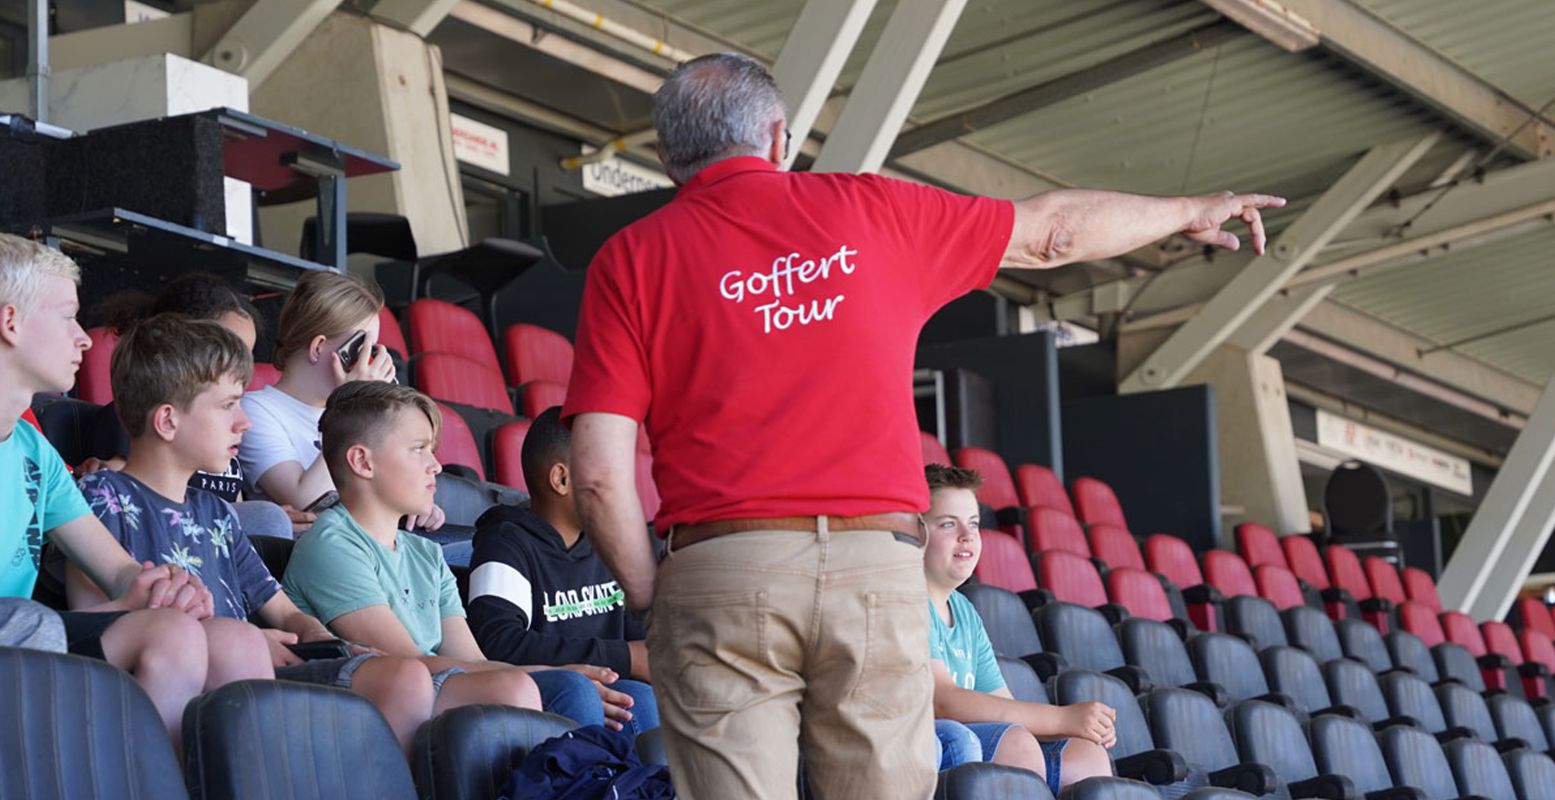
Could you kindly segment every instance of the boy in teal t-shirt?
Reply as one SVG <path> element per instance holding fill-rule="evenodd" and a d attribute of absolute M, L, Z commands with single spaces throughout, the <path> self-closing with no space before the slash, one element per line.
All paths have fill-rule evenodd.
<path fill-rule="evenodd" d="M 936 725 L 949 767 L 961 761 L 981 760 L 1027 769 L 1045 777 L 1055 797 L 1063 787 L 1094 776 L 1112 774 L 1106 749 L 1115 744 L 1115 710 L 1096 702 L 1057 706 L 1016 701 L 1005 684 L 992 646 L 974 606 L 955 589 L 971 577 L 981 552 L 979 508 L 975 493 L 983 478 L 972 470 L 930 464 L 925 471 L 931 493 L 931 507 L 920 517 L 926 528 L 925 567 L 929 596 L 931 666 L 935 676 Z M 957 736 L 955 723 L 961 723 L 970 734 Z M 958 742 L 976 742 L 967 753 Z"/>

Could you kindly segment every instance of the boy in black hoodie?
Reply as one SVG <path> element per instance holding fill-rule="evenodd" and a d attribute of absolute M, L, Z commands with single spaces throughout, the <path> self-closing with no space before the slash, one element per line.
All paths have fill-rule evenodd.
<path fill-rule="evenodd" d="M 590 664 L 609 668 L 624 677 L 610 686 L 633 697 L 631 725 L 639 732 L 658 726 L 657 711 L 651 688 L 644 629 L 625 607 L 624 594 L 582 530 L 574 502 L 570 469 L 570 433 L 560 422 L 560 407 L 551 407 L 533 421 L 522 446 L 521 464 L 531 496 L 530 509 L 497 505 L 479 518 L 474 539 L 467 608 L 470 627 L 486 657 L 515 664 L 544 665 Z"/>

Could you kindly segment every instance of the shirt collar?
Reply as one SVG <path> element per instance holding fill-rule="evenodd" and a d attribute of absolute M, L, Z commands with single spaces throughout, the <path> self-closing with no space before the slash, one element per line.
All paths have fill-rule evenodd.
<path fill-rule="evenodd" d="M 702 189 L 733 175 L 749 172 L 777 172 L 777 166 L 768 160 L 757 156 L 737 156 L 720 160 L 702 169 L 677 191 L 677 196 Z"/>

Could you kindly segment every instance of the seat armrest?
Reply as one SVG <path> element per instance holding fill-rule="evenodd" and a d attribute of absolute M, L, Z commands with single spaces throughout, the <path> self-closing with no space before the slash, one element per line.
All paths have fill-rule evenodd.
<path fill-rule="evenodd" d="M 1187 778 L 1188 769 L 1186 763 L 1181 755 L 1173 751 L 1158 749 L 1138 753 L 1113 760 L 1116 774 L 1120 777 L 1143 781 L 1150 784 L 1160 786 L 1174 784 Z"/>
<path fill-rule="evenodd" d="M 995 524 L 997 528 L 1008 528 L 1019 526 L 1025 527 L 1026 516 L 1023 509 L 1012 506 L 995 510 L 994 514 Z"/>
<path fill-rule="evenodd" d="M 1324 800 L 1356 800 L 1357 791 L 1353 781 L 1347 776 L 1332 774 L 1325 774 L 1310 779 L 1288 783 L 1287 787 L 1292 797 L 1317 798 Z"/>
<path fill-rule="evenodd" d="M 1261 796 L 1274 790 L 1279 784 L 1278 778 L 1270 767 L 1256 763 L 1241 763 L 1209 774 L 1210 781 L 1213 785 L 1235 789 L 1257 796 Z"/>
<path fill-rule="evenodd" d="M 1314 717 L 1326 715 L 1335 715 L 1358 720 L 1362 718 L 1360 711 L 1356 708 L 1350 705 L 1338 704 L 1331 707 L 1313 712 L 1310 716 Z"/>
<path fill-rule="evenodd" d="M 1366 800 L 1428 800 L 1427 796 L 1420 790 L 1412 787 L 1392 787 L 1380 790 L 1365 794 Z"/>
<path fill-rule="evenodd" d="M 1294 698 L 1288 694 L 1280 692 L 1271 692 L 1251 699 L 1278 705 L 1293 711 L 1297 711 L 1297 705 Z"/>
<path fill-rule="evenodd" d="M 1095 608 L 1108 620 L 1109 624 L 1115 625 L 1126 619 L 1128 619 L 1130 615 L 1127 609 L 1119 603 L 1107 603 Z"/>
<path fill-rule="evenodd" d="M 1392 610 L 1392 603 L 1388 599 L 1379 597 L 1372 597 L 1359 601 L 1359 606 L 1363 612 L 1372 613 L 1381 613 L 1386 614 Z"/>
<path fill-rule="evenodd" d="M 1502 739 L 1493 743 L 1498 752 L 1503 754 L 1514 751 L 1519 750 L 1529 749 L 1529 745 L 1525 740 L 1513 737 Z"/>
<path fill-rule="evenodd" d="M 1181 589 L 1186 602 L 1197 604 L 1219 604 L 1224 602 L 1225 596 L 1215 587 L 1207 583 Z"/>
<path fill-rule="evenodd" d="M 1055 597 L 1051 591 L 1039 588 L 1020 591 L 1018 595 L 1025 605 L 1028 611 L 1033 611 L 1045 605 L 1054 601 Z"/>
<path fill-rule="evenodd" d="M 1021 660 L 1031 666 L 1039 678 L 1045 683 L 1066 669 L 1067 664 L 1063 657 L 1055 653 L 1042 652 L 1022 656 Z"/>
<path fill-rule="evenodd" d="M 1461 739 L 1476 739 L 1477 735 L 1473 730 L 1463 726 L 1455 726 L 1436 733 L 1435 736 L 1440 743 L 1445 743 Z"/>
<path fill-rule="evenodd" d="M 1509 658 L 1504 655 L 1497 653 L 1488 653 L 1484 655 L 1476 657 L 1476 664 L 1483 670 L 1503 670 L 1513 666 Z"/>
<path fill-rule="evenodd" d="M 1177 618 L 1173 618 L 1166 621 L 1166 624 L 1185 642 L 1196 632 L 1191 623 L 1186 620 Z"/>
<path fill-rule="evenodd" d="M 1411 716 L 1405 715 L 1398 715 L 1373 723 L 1373 729 L 1380 732 L 1392 727 L 1401 726 L 1416 728 L 1418 729 L 1423 727 L 1419 720 Z"/>
<path fill-rule="evenodd" d="M 1214 701 L 1217 707 L 1224 708 L 1229 704 L 1230 700 L 1229 694 L 1220 684 L 1207 681 L 1197 681 L 1181 687 L 1205 695 Z"/>
<path fill-rule="evenodd" d="M 1125 665 L 1105 671 L 1106 673 L 1123 681 L 1129 688 L 1132 693 L 1138 695 L 1150 691 L 1154 686 L 1152 679 L 1146 671 L 1136 666 Z"/>
<path fill-rule="evenodd" d="M 1335 586 L 1320 590 L 1320 596 L 1325 603 L 1339 603 L 1348 604 L 1354 601 L 1350 593 L 1345 589 Z"/>

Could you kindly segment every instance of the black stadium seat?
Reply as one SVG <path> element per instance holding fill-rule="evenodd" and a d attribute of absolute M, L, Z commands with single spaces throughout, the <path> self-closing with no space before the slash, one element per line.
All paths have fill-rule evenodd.
<path fill-rule="evenodd" d="M 295 544 L 294 540 L 277 537 L 251 534 L 248 538 L 269 571 L 278 580 L 282 580 Z"/>
<path fill-rule="evenodd" d="M 935 800 L 980 800 L 984 798 L 1030 798 L 1034 800 L 1049 800 L 1053 797 L 1044 780 L 1033 772 L 1027 770 L 988 763 L 968 763 L 941 773 L 934 796 Z"/>
<path fill-rule="evenodd" d="M 1431 736 L 1420 730 L 1399 726 L 1382 732 L 1379 737 L 1384 756 L 1396 784 L 1422 790 L 1427 800 L 1452 800 L 1469 794 L 1459 789 L 1451 768 L 1438 742 Z"/>
<path fill-rule="evenodd" d="M 1345 619 L 1334 624 L 1344 656 L 1363 662 L 1374 672 L 1379 674 L 1395 668 L 1395 664 L 1382 636 L 1375 627 L 1359 620 Z"/>
<path fill-rule="evenodd" d="M 1226 718 L 1243 761 L 1268 765 L 1293 797 L 1344 797 L 1355 788 L 1348 778 L 1338 775 L 1320 773 L 1300 721 L 1289 710 L 1277 705 L 1255 701 L 1238 705 Z"/>
<path fill-rule="evenodd" d="M 1241 759 L 1219 710 L 1210 699 L 1199 693 L 1181 689 L 1157 688 L 1144 699 L 1153 740 L 1163 748 L 1180 754 L 1190 768 L 1204 772 L 1213 785 L 1261 796 L 1278 790 L 1280 785 L 1277 777 L 1269 766 Z"/>
<path fill-rule="evenodd" d="M 1334 624 L 1323 612 L 1311 607 L 1294 607 L 1282 614 L 1289 643 L 1310 653 L 1321 664 L 1345 656 Z"/>
<path fill-rule="evenodd" d="M 1321 668 L 1309 652 L 1294 647 L 1273 647 L 1263 651 L 1258 655 L 1271 691 L 1290 698 L 1292 710 L 1306 716 L 1335 711 L 1334 704 L 1323 677 Z M 1343 713 L 1350 713 L 1347 708 Z"/>
<path fill-rule="evenodd" d="M 1160 800 L 1161 795 L 1147 783 L 1114 777 L 1097 777 L 1085 780 L 1066 789 L 1062 794 L 1063 800 Z"/>
<path fill-rule="evenodd" d="M 1493 723 L 1502 741 L 1517 740 L 1523 742 L 1530 749 L 1541 752 L 1549 752 L 1550 743 L 1532 707 L 1523 699 L 1507 694 L 1496 694 L 1486 700 Z"/>
<path fill-rule="evenodd" d="M 1289 644 L 1285 627 L 1280 613 L 1273 603 L 1263 598 L 1249 595 L 1228 597 L 1223 608 L 1228 632 L 1246 638 L 1257 649 Z"/>
<path fill-rule="evenodd" d="M 1199 679 L 1183 640 L 1171 626 L 1154 620 L 1131 618 L 1120 622 L 1116 631 L 1126 662 L 1144 670 L 1153 685 L 1187 688 L 1202 692 L 1216 700 L 1217 704 L 1224 705 L 1227 697 L 1225 688 Z"/>
<path fill-rule="evenodd" d="M 1127 682 L 1136 693 L 1147 690 L 1152 684 L 1147 674 L 1139 668 L 1127 665 L 1120 647 L 1110 625 L 1102 613 L 1093 609 L 1062 602 L 1051 602 L 1033 612 L 1039 635 L 1049 649 L 1058 653 L 1069 667 L 1092 670 L 1113 675 Z"/>
<path fill-rule="evenodd" d="M 421 727 L 416 736 L 412 768 L 421 800 L 488 800 L 495 797 L 530 750 L 547 740 L 576 728 L 576 723 L 554 714 L 498 705 L 476 705 L 456 708 L 439 715 Z"/>
<path fill-rule="evenodd" d="M 1043 682 L 1029 664 L 1019 659 L 1001 655 L 997 657 L 1001 674 L 1012 696 L 1018 701 L 1046 704 L 1050 702 Z"/>
<path fill-rule="evenodd" d="M 1045 652 L 1031 615 L 1022 599 L 1016 594 L 995 586 L 974 583 L 963 586 L 960 590 L 977 610 L 996 653 L 1025 660 L 1035 669 L 1041 678 L 1046 679 L 1060 671 L 1065 665 L 1057 655 Z"/>
<path fill-rule="evenodd" d="M 1321 774 L 1342 775 L 1350 779 L 1360 797 L 1390 789 L 1394 784 L 1380 748 L 1371 728 L 1364 722 L 1335 715 L 1326 715 L 1313 718 L 1308 727 L 1308 733 L 1317 767 Z M 1403 800 L 1411 794 L 1391 795 Z"/>
<path fill-rule="evenodd" d="M 1340 659 L 1322 666 L 1330 696 L 1336 705 L 1348 706 L 1358 710 L 1361 719 L 1380 729 L 1395 724 L 1420 725 L 1418 720 L 1394 718 L 1389 709 L 1375 675 L 1362 664 L 1346 659 Z"/>
<path fill-rule="evenodd" d="M 1397 717 L 1408 717 L 1418 722 L 1421 729 L 1436 736 L 1444 741 L 1460 738 L 1473 738 L 1476 733 L 1465 728 L 1455 728 L 1448 725 L 1438 700 L 1430 685 L 1417 676 L 1400 670 L 1381 677 L 1379 683 L 1390 712 Z"/>
<path fill-rule="evenodd" d="M 1257 698 L 1289 706 L 1294 702 L 1288 697 L 1272 695 L 1257 655 L 1247 642 L 1230 634 L 1206 633 L 1195 637 L 1187 643 L 1190 656 L 1200 679 L 1223 687 L 1231 704 Z"/>
<path fill-rule="evenodd" d="M 1457 740 L 1445 744 L 1442 748 L 1460 792 L 1464 795 L 1491 798 L 1514 798 L 1518 796 L 1504 761 L 1493 747 L 1485 743 L 1473 740 Z"/>
<path fill-rule="evenodd" d="M 281 681 L 239 681 L 195 698 L 186 708 L 183 717 L 185 776 L 193 800 L 263 800 L 299 797 L 381 799 L 417 797 L 409 767 L 385 719 L 366 699 L 343 689 Z"/>
<path fill-rule="evenodd" d="M 1163 788 L 1163 792 L 1177 798 L 1190 789 L 1207 786 L 1208 781 L 1203 772 L 1191 770 L 1180 754 L 1157 748 L 1138 700 L 1126 684 L 1117 678 L 1088 670 L 1068 670 L 1058 676 L 1053 685 L 1053 697 L 1056 704 L 1065 705 L 1093 701 L 1107 705 L 1116 710 L 1115 728 L 1117 735 L 1116 745 L 1110 752 L 1116 773 L 1123 777 L 1145 781 Z"/>
<path fill-rule="evenodd" d="M 1518 800 L 1555 800 L 1555 761 L 1546 755 L 1527 750 L 1518 750 L 1504 754 L 1503 761 L 1506 767 Z"/>
<path fill-rule="evenodd" d="M 1473 732 L 1476 737 L 1483 741 L 1494 742 L 1499 739 L 1494 723 L 1485 700 L 1481 695 L 1461 685 L 1449 683 L 1435 687 L 1438 701 L 1448 726 L 1465 728 Z"/>
<path fill-rule="evenodd" d="M 85 800 L 134 797 L 174 800 L 187 796 L 177 761 L 158 713 L 147 696 L 127 674 L 101 661 L 16 648 L 0 648 L 0 708 L 0 797 L 36 800 Z"/>

